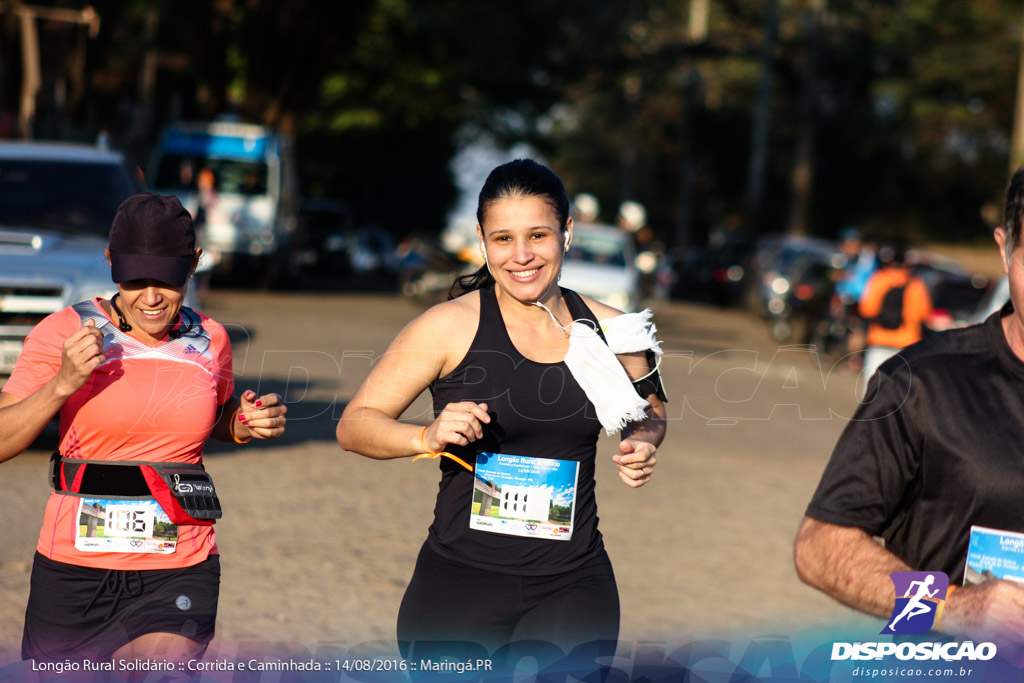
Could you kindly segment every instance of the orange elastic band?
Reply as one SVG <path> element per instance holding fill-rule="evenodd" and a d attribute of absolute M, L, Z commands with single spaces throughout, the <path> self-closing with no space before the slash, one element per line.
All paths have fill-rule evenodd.
<path fill-rule="evenodd" d="M 475 469 L 457 456 L 448 452 L 438 452 L 436 453 L 425 453 L 414 456 L 413 461 L 423 458 L 427 458 L 436 459 L 440 457 L 446 457 L 456 462 L 472 473 Z"/>
<path fill-rule="evenodd" d="M 940 603 L 937 609 L 937 613 L 934 624 L 934 629 L 938 632 L 942 633 L 942 624 L 946 602 L 952 595 L 957 588 L 956 584 L 950 584 L 947 593 L 945 600 Z"/>
<path fill-rule="evenodd" d="M 442 457 L 446 457 L 456 462 L 472 473 L 475 469 L 462 459 L 455 455 L 449 452 L 436 452 L 432 451 L 426 447 L 424 437 L 429 424 L 421 430 L 420 439 L 422 448 L 425 452 L 413 457 L 414 462 L 422 458 L 436 459 Z"/>
<path fill-rule="evenodd" d="M 244 440 L 235 435 L 235 424 L 242 407 L 239 407 L 232 415 L 229 425 L 229 432 L 235 442 L 241 444 L 249 443 L 252 439 L 252 435 Z"/>

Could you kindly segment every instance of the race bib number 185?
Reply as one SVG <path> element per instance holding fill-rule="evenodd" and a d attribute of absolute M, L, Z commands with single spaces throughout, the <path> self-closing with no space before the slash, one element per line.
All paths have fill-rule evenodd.
<path fill-rule="evenodd" d="M 155 500 L 111 500 L 82 498 L 79 503 L 75 545 L 76 549 L 88 552 L 156 553 L 167 554 L 175 552 L 178 536 L 178 529 Z"/>

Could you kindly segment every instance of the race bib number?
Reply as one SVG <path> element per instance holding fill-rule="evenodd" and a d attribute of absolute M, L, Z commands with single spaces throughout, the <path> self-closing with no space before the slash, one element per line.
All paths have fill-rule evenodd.
<path fill-rule="evenodd" d="M 155 500 L 111 500 L 82 498 L 79 503 L 75 547 L 79 550 L 89 552 L 155 553 L 166 554 L 175 553 L 178 536 L 178 527 L 170 521 L 166 514 Z"/>
<path fill-rule="evenodd" d="M 474 489 L 469 528 L 476 530 L 517 536 L 559 540 L 571 540 L 575 510 L 575 497 L 579 468 L 579 462 L 494 453 L 481 453 L 477 455 L 474 475 Z"/>
<path fill-rule="evenodd" d="M 979 584 L 989 580 L 1002 579 L 1024 583 L 1024 534 L 1008 531 L 972 525 L 963 585 L 967 586 Z"/>

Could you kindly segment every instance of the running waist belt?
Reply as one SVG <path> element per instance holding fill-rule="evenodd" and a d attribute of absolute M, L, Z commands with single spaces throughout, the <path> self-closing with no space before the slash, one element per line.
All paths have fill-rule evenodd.
<path fill-rule="evenodd" d="M 177 524 L 210 525 L 222 516 L 222 510 L 211 477 L 200 464 L 85 460 L 64 457 L 58 451 L 50 457 L 50 483 L 55 492 L 65 495 L 147 499 L 155 499 L 171 521 Z"/>

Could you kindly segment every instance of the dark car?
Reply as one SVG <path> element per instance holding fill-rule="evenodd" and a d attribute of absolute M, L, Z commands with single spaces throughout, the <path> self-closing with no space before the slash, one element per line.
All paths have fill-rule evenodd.
<path fill-rule="evenodd" d="M 352 213 L 347 203 L 334 199 L 311 198 L 302 202 L 297 229 L 293 237 L 290 267 L 294 274 L 330 273 L 342 280 L 349 278 L 350 270 L 347 250 L 348 234 L 353 226 Z"/>
<path fill-rule="evenodd" d="M 656 277 L 659 291 L 670 298 L 706 302 L 721 306 L 737 305 L 741 300 L 750 271 L 751 258 L 755 252 L 756 241 L 747 235 L 734 235 L 718 243 L 672 253 Z"/>
<path fill-rule="evenodd" d="M 994 285 L 990 285 L 989 290 L 979 304 L 978 309 L 969 319 L 969 324 L 978 324 L 983 322 L 991 315 L 999 311 L 1008 302 L 1010 298 L 1008 277 L 1002 276 Z"/>
<path fill-rule="evenodd" d="M 772 337 L 780 342 L 810 343 L 818 326 L 828 316 L 830 303 L 837 280 L 837 271 L 845 265 L 845 260 L 832 253 L 809 250 L 794 254 L 783 273 L 776 273 L 771 283 L 766 306 L 766 314 L 769 320 Z"/>
<path fill-rule="evenodd" d="M 971 324 L 976 313 L 991 288 L 990 280 L 984 275 L 968 273 L 957 269 L 952 269 L 926 264 L 917 264 L 912 270 L 912 274 L 921 278 L 928 289 L 931 298 L 933 312 L 925 323 L 925 334 L 932 333 Z"/>
<path fill-rule="evenodd" d="M 825 264 L 833 268 L 840 268 L 846 265 L 845 257 L 840 254 L 836 243 L 828 240 L 798 236 L 766 237 L 759 246 L 751 260 L 751 273 L 746 287 L 745 302 L 750 311 L 769 317 L 779 314 L 780 298 L 786 297 L 805 276 L 804 272 L 810 263 Z"/>

